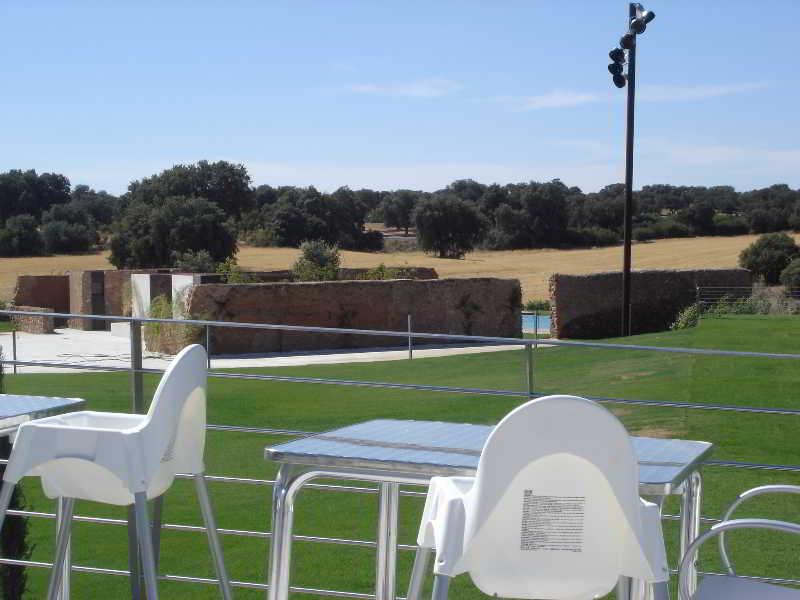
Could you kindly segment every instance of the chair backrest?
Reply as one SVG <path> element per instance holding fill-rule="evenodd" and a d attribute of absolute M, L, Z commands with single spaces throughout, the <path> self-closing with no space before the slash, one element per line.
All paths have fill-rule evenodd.
<path fill-rule="evenodd" d="M 531 401 L 515 409 L 500 422 L 485 444 L 479 463 L 466 522 L 463 563 L 477 586 L 485 593 L 509 598 L 564 599 L 601 597 L 611 590 L 621 574 L 654 581 L 644 551 L 640 498 L 638 494 L 638 463 L 626 428 L 608 411 L 592 401 L 572 396 L 550 396 Z"/>
<path fill-rule="evenodd" d="M 150 458 L 158 461 L 172 472 L 199 473 L 203 471 L 203 458 L 205 442 L 207 371 L 207 353 L 201 345 L 195 344 L 186 347 L 176 356 L 162 377 L 152 400 L 143 429 L 143 433 L 147 441 L 145 452 L 151 453 Z"/>

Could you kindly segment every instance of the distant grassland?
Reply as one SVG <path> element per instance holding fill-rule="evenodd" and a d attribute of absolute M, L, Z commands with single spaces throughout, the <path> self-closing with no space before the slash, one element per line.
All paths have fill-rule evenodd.
<path fill-rule="evenodd" d="M 373 267 L 383 263 L 393 266 L 408 265 L 435 268 L 441 277 L 487 277 L 518 278 L 522 283 L 524 300 L 546 298 L 548 294 L 548 278 L 554 272 L 580 274 L 621 269 L 622 256 L 621 246 L 607 248 L 564 250 L 549 249 L 505 251 L 481 251 L 468 254 L 464 260 L 441 259 L 419 252 L 381 253 L 343 252 L 343 267 Z M 633 265 L 637 269 L 729 268 L 737 266 L 739 252 L 752 242 L 756 235 L 729 237 L 707 237 L 660 240 L 649 243 L 635 244 L 633 248 Z M 95 269 L 112 268 L 107 259 L 107 252 L 89 255 L 0 259 L 0 300 L 12 297 L 17 274 L 57 274 L 72 269 Z M 259 270 L 285 269 L 297 258 L 298 250 L 289 248 L 265 248 L 242 246 L 238 256 L 239 264 L 248 269 Z"/>

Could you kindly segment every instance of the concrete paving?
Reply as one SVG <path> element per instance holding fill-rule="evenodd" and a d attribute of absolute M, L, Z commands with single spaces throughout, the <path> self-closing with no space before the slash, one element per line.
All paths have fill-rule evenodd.
<path fill-rule="evenodd" d="M 57 329 L 55 334 L 40 335 L 17 332 L 17 360 L 61 364 L 77 364 L 85 368 L 46 366 L 17 366 L 17 373 L 30 373 L 79 372 L 96 367 L 126 368 L 130 366 L 130 338 L 104 331 L 81 331 L 70 329 Z M 285 353 L 212 356 L 211 369 L 234 369 L 238 368 L 292 366 L 401 360 L 408 358 L 408 348 L 378 348 L 363 350 L 341 350 Z M 503 351 L 514 347 L 489 345 L 472 347 L 439 347 L 421 345 L 413 349 L 413 358 L 422 358 Z M 145 351 L 143 358 L 143 367 L 164 370 L 170 361 L 171 356 Z M 0 333 L 0 345 L 7 360 L 12 358 L 12 333 Z M 7 365 L 7 373 L 13 369 Z"/>

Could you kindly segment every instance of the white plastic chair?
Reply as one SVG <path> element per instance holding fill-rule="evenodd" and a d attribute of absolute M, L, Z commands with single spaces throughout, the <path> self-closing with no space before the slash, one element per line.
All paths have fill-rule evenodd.
<path fill-rule="evenodd" d="M 763 519 L 732 519 L 733 512 L 744 502 L 756 497 L 771 494 L 800 494 L 800 486 L 790 485 L 766 485 L 750 489 L 740 494 L 725 512 L 720 523 L 715 524 L 710 530 L 695 540 L 687 550 L 681 562 L 679 573 L 679 588 L 680 600 L 800 600 L 800 590 L 776 585 L 737 576 L 735 569 L 729 558 L 725 542 L 725 532 L 739 529 L 766 529 L 788 533 L 800 534 L 800 525 L 788 522 Z M 690 590 L 688 572 L 695 563 L 698 551 L 704 543 L 714 537 L 718 537 L 720 557 L 727 575 L 707 575 L 701 581 L 696 591 Z"/>
<path fill-rule="evenodd" d="M 31 421 L 20 425 L 4 477 L 4 482 L 0 496 L 0 529 L 5 517 L 14 487 L 24 475 L 40 476 L 44 493 L 50 498 L 62 498 L 64 508 L 56 542 L 56 554 L 50 578 L 48 599 L 57 596 L 68 544 L 75 499 L 79 499 L 123 506 L 135 505 L 136 530 L 148 600 L 157 600 L 157 579 L 153 545 L 147 510 L 147 500 L 159 497 L 170 487 L 177 473 L 185 473 L 193 475 L 222 596 L 228 600 L 232 595 L 204 476 L 204 454 L 206 414 L 207 354 L 201 345 L 190 345 L 180 352 L 163 375 L 147 414 L 143 415 L 83 411 Z"/>
<path fill-rule="evenodd" d="M 418 538 L 419 547 L 407 599 L 418 600 L 428 556 L 435 551 L 433 599 L 447 599 L 450 578 L 468 571 L 475 585 L 486 595 L 504 598 L 570 600 L 584 600 L 605 595 L 613 589 L 622 576 L 650 583 L 669 581 L 658 506 L 639 499 L 638 462 L 627 431 L 611 413 L 592 401 L 572 396 L 549 396 L 528 402 L 511 412 L 497 425 L 484 446 L 475 477 L 435 477 L 431 481 Z M 662 595 L 666 584 L 657 588 Z"/>

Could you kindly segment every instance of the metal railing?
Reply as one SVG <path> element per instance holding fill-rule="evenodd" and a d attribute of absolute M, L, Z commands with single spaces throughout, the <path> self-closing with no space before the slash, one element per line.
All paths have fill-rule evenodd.
<path fill-rule="evenodd" d="M 785 288 L 776 293 L 773 288 L 767 288 L 757 285 L 749 286 L 697 286 L 696 291 L 696 297 L 695 301 L 699 314 L 707 313 L 717 307 L 725 304 L 732 305 L 737 302 L 758 301 L 777 308 L 778 301 L 795 304 L 800 300 L 800 288 Z"/>
<path fill-rule="evenodd" d="M 163 370 L 143 367 L 142 326 L 151 323 L 195 326 L 205 328 L 207 341 L 209 329 L 216 327 L 269 330 L 325 334 L 347 334 L 399 339 L 411 356 L 416 339 L 441 344 L 502 345 L 523 348 L 526 390 L 496 389 L 375 381 L 350 380 L 209 370 L 209 377 L 271 382 L 285 382 L 364 387 L 491 396 L 535 397 L 535 351 L 541 347 L 589 348 L 693 355 L 775 359 L 792 361 L 800 359 L 800 353 L 771 353 L 610 343 L 605 342 L 496 337 L 414 332 L 410 321 L 407 331 L 392 331 L 250 323 L 189 319 L 166 319 L 1 310 L 0 316 L 28 316 L 125 322 L 131 323 L 130 366 L 120 367 L 63 362 L 19 360 L 16 355 L 1 362 L 16 367 L 41 367 L 131 373 L 131 410 L 144 413 L 143 378 L 144 374 L 162 374 Z M 601 403 L 651 407 L 752 414 L 800 416 L 800 409 L 713 404 L 594 396 L 587 396 Z M 708 460 L 705 464 L 713 467 L 774 472 L 800 473 L 800 465 L 716 460 Z M 299 437 L 318 433 L 302 430 L 215 424 L 207 424 L 207 430 L 215 431 Z M 368 540 L 296 535 L 292 539 L 308 542 L 369 548 L 376 548 L 376 541 Z M 272 487 L 274 480 L 235 477 L 211 474 L 206 477 L 212 483 Z M 298 587 L 291 587 L 292 592 L 325 596 L 364 599 L 374 598 L 374 594 Z M 309 484 L 307 488 L 335 492 L 377 494 L 377 488 L 347 485 Z M 73 572 L 130 577 L 130 571 L 72 564 Z M 164 581 L 216 585 L 216 579 L 162 573 L 158 578 Z M 220 528 L 221 535 L 255 538 L 269 540 L 272 532 Z M 76 515 L 75 521 L 116 526 L 126 525 L 126 520 Z M 48 562 L 0 558 L 0 564 L 16 565 L 37 568 L 51 568 Z M 162 528 L 169 531 L 205 532 L 205 527 L 167 522 Z M 35 518 L 54 519 L 56 514 L 38 511 L 13 510 L 8 514 Z M 269 587 L 265 582 L 231 581 L 234 587 L 265 590 Z M 755 578 L 760 580 L 800 586 L 800 579 Z M 400 494 L 407 497 L 425 498 L 425 492 L 403 489 Z M 666 514 L 662 517 L 668 521 L 679 520 L 681 515 Z M 397 545 L 400 550 L 409 551 L 417 549 L 412 545 Z M 714 524 L 718 519 L 701 517 L 703 524 Z"/>

